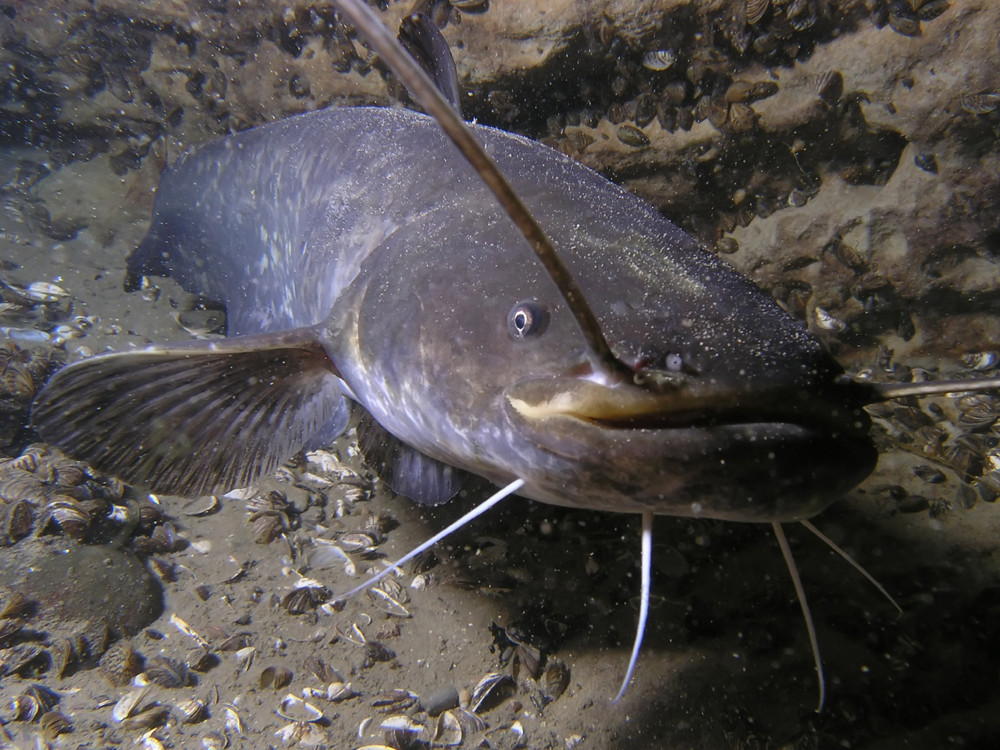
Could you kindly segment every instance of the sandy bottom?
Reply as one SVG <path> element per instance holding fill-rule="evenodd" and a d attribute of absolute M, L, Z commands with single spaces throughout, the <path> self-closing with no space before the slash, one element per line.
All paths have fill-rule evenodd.
<path fill-rule="evenodd" d="M 347 749 L 367 746 L 533 748 L 991 748 L 1000 745 L 1000 593 L 996 544 L 1000 512 L 988 503 L 964 509 L 955 501 L 955 477 L 930 485 L 912 474 L 918 458 L 889 450 L 872 478 L 814 522 L 870 571 L 903 606 L 901 615 L 864 580 L 802 528 L 787 529 L 815 618 L 826 674 L 826 707 L 816 714 L 817 680 L 799 606 L 770 528 L 663 518 L 655 523 L 653 616 L 634 681 L 620 703 L 611 703 L 625 669 L 637 614 L 639 529 L 637 518 L 563 510 L 515 499 L 456 533 L 418 566 L 405 566 L 392 602 L 359 594 L 340 609 L 322 606 L 323 593 L 304 603 L 291 596 L 304 577 L 336 594 L 354 585 L 365 571 L 402 554 L 466 511 L 477 495 L 428 512 L 380 487 L 367 499 L 342 475 L 365 472 L 348 433 L 310 463 L 300 462 L 259 489 L 281 491 L 291 503 L 288 529 L 267 544 L 258 544 L 246 499 L 223 497 L 214 513 L 193 516 L 185 498 L 160 498 L 185 548 L 155 556 L 164 598 L 164 614 L 127 641 L 148 663 L 159 656 L 194 666 L 205 651 L 213 656 L 178 687 L 149 686 L 133 714 L 156 704 L 167 710 L 121 722 L 112 719 L 114 704 L 137 687 L 112 685 L 93 664 L 77 665 L 61 679 L 49 672 L 0 677 L 4 721 L 12 718 L 10 703 L 35 683 L 53 689 L 72 730 L 44 741 L 40 722 L 10 721 L 0 730 L 0 747 L 246 747 L 305 745 Z M 173 315 L 195 303 L 166 282 L 158 297 L 121 292 L 123 260 L 145 231 L 157 165 L 118 179 L 100 158 L 55 172 L 34 187 L 54 217 L 76 217 L 86 224 L 71 240 L 53 240 L 24 219 L 21 194 L 9 189 L 0 212 L 0 256 L 6 283 L 53 282 L 68 290 L 74 313 L 94 317 L 93 329 L 66 344 L 70 356 L 186 336 Z M 900 484 L 931 499 L 935 512 L 900 513 L 887 487 Z M 372 549 L 331 556 L 323 539 L 348 550 L 352 533 L 378 530 Z M 452 712 L 445 719 L 428 715 L 485 694 L 476 718 Z M 8 154 L 0 169 L 8 186 L 19 162 L 39 154 Z M 192 698 L 204 703 L 205 711 L 184 722 Z M 536 647 L 542 656 L 537 680 L 529 676 Z M 313 709 L 286 699 L 306 692 Z M 476 687 L 490 674 L 494 688 Z M 460 746 L 453 726 L 464 725 Z"/>

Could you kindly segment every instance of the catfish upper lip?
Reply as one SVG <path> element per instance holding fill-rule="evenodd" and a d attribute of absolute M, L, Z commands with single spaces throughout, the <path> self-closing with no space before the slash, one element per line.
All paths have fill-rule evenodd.
<path fill-rule="evenodd" d="M 732 387 L 698 384 L 662 394 L 631 385 L 606 386 L 596 382 L 569 377 L 532 379 L 513 385 L 505 394 L 510 408 L 524 419 L 534 422 L 557 417 L 572 418 L 610 429 L 663 429 L 743 423 L 789 423 L 815 427 L 823 431 L 860 436 L 867 434 L 869 423 L 852 388 L 832 382 L 819 387 L 793 384 L 765 384 L 755 387 Z"/>

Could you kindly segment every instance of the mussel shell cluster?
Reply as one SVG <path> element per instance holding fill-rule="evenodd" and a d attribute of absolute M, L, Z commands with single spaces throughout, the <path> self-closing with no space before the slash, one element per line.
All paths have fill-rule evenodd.
<path fill-rule="evenodd" d="M 995 503 L 1000 497 L 1000 396 L 989 392 L 959 393 L 923 399 L 918 403 L 885 403 L 869 408 L 875 418 L 877 438 L 918 457 L 921 462 L 913 466 L 912 472 L 917 481 L 916 489 L 895 486 L 891 494 L 901 513 L 929 512 L 934 517 L 958 508 L 969 510 L 979 502 Z M 960 355 L 952 366 L 954 372 L 968 376 L 981 374 L 992 375 L 1000 370 L 1000 354 L 994 351 L 971 351 Z M 901 368 L 913 381 L 932 377 L 919 368 Z M 882 364 L 883 369 L 896 369 L 888 356 Z"/>
<path fill-rule="evenodd" d="M 62 352 L 49 348 L 38 348 L 26 349 L 9 340 L 0 344 L 0 448 L 9 446 L 24 434 L 31 403 L 35 395 L 47 379 L 63 361 Z"/>
<path fill-rule="evenodd" d="M 0 546 L 8 546 L 33 533 L 57 532 L 82 542 L 99 531 L 101 522 L 107 520 L 126 495 L 126 486 L 117 479 L 93 471 L 87 464 L 68 458 L 56 448 L 43 444 L 31 444 L 17 457 L 0 459 Z"/>

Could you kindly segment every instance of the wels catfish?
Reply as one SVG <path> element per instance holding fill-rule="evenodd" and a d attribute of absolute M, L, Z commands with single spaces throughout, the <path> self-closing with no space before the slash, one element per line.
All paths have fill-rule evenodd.
<path fill-rule="evenodd" d="M 169 493 L 188 494 L 246 484 L 285 461 L 319 430 L 334 433 L 347 422 L 346 398 L 359 402 L 396 443 L 387 471 L 392 488 L 420 502 L 442 503 L 460 489 L 460 469 L 502 484 L 521 477 L 524 497 L 567 506 L 748 521 L 795 520 L 812 516 L 869 473 L 876 460 L 864 412 L 851 401 L 852 385 L 837 383 L 842 370 L 817 341 L 765 294 L 647 205 L 560 152 L 500 130 L 477 126 L 476 133 L 557 244 L 619 358 L 639 373 L 654 367 L 676 374 L 680 382 L 661 393 L 631 382 L 606 382 L 590 365 L 587 348 L 554 285 L 478 178 L 429 117 L 402 109 L 343 108 L 301 115 L 214 142 L 190 156 L 161 179 L 150 233 L 127 262 L 130 276 L 161 275 L 226 304 L 229 340 L 167 345 L 86 360 L 58 372 L 36 402 L 33 419 L 43 437 L 102 468 Z"/>
<path fill-rule="evenodd" d="M 317 432 L 346 424 L 348 398 L 359 403 L 397 443 L 386 471 L 392 488 L 420 502 L 441 503 L 459 490 L 458 468 L 500 484 L 523 478 L 520 495 L 567 506 L 748 521 L 795 520 L 812 516 L 869 473 L 877 459 L 864 412 L 852 400 L 853 386 L 837 382 L 843 371 L 818 342 L 769 297 L 640 200 L 559 152 L 503 131 L 477 126 L 476 133 L 559 248 L 619 358 L 640 374 L 653 367 L 676 374 L 680 383 L 659 393 L 632 382 L 607 382 L 590 366 L 585 343 L 552 282 L 481 182 L 429 117 L 401 109 L 343 108 L 301 115 L 214 142 L 184 160 L 161 179 L 150 233 L 127 262 L 131 276 L 163 275 L 226 305 L 229 340 L 158 346 L 85 360 L 57 373 L 34 405 L 34 423 L 45 438 L 104 469 L 169 493 L 186 494 L 244 485 L 286 460 Z"/>
<path fill-rule="evenodd" d="M 454 496 L 471 473 L 524 497 L 558 505 L 643 515 L 643 608 L 624 689 L 635 662 L 648 605 L 650 528 L 653 514 L 773 523 L 804 520 L 818 513 L 870 473 L 877 458 L 863 404 L 905 393 L 851 381 L 822 345 L 772 299 L 644 202 L 557 151 L 510 133 L 475 125 L 473 133 L 547 235 L 579 294 L 541 264 L 482 180 L 429 116 L 405 110 L 360 106 L 300 115 L 209 143 L 162 176 L 149 234 L 128 260 L 128 276 L 170 275 L 187 289 L 219 300 L 227 307 L 228 339 L 156 346 L 77 362 L 55 374 L 35 403 L 32 421 L 44 438 L 101 469 L 163 492 L 185 495 L 246 485 L 286 460 L 319 434 L 328 438 L 346 427 L 351 401 L 366 411 L 361 447 L 391 488 L 421 503 L 438 504 Z M 617 365 L 606 367 L 571 306 L 581 295 Z M 955 388 L 920 384 L 913 393 Z"/>

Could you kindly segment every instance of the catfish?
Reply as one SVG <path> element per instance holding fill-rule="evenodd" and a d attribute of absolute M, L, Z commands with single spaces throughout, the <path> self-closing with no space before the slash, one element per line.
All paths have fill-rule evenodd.
<path fill-rule="evenodd" d="M 353 404 L 363 410 L 362 449 L 391 489 L 422 504 L 446 503 L 473 475 L 505 488 L 426 545 L 511 493 L 553 505 L 640 514 L 643 520 L 643 594 L 639 628 L 620 698 L 635 665 L 648 608 L 651 528 L 654 514 L 772 524 L 790 561 L 779 523 L 809 520 L 866 477 L 878 461 L 864 404 L 900 395 L 997 387 L 998 381 L 883 386 L 852 380 L 819 341 L 761 290 L 647 204 L 559 151 L 486 125 L 465 125 L 424 72 L 412 62 L 362 3 L 339 4 L 436 118 L 400 108 L 347 107 L 299 115 L 208 143 L 165 172 L 158 187 L 150 231 L 126 262 L 129 289 L 145 276 L 172 276 L 187 290 L 220 301 L 227 310 L 227 339 L 153 345 L 143 350 L 92 357 L 59 370 L 37 397 L 31 420 L 45 440 L 107 472 L 162 493 L 187 495 L 247 486 L 317 440 L 328 440 L 346 428 Z M 455 150 L 453 130 L 473 136 L 472 152 Z M 823 704 L 822 669 L 810 623 Z M 808 622 L 807 606 L 792 565 L 792 572 Z"/>

